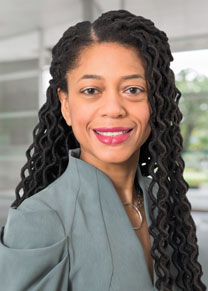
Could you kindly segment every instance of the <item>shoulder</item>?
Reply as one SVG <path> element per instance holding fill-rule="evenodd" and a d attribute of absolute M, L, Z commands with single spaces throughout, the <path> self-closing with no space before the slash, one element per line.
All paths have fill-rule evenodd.
<path fill-rule="evenodd" d="M 74 215 L 78 196 L 80 188 L 79 178 L 76 171 L 71 167 L 70 172 L 68 168 L 64 171 L 60 177 L 59 177 L 45 188 L 32 196 L 24 200 L 18 208 L 20 211 L 25 213 L 30 212 L 34 212 L 47 213 L 54 216 L 54 220 L 56 220 L 61 223 L 64 230 L 70 230 Z M 49 223 L 53 224 L 51 219 Z"/>
<path fill-rule="evenodd" d="M 59 286 L 61 290 L 66 290 L 68 282 L 68 268 L 69 264 L 68 247 L 68 238 L 65 234 L 63 223 L 55 210 L 45 203 L 38 199 L 35 196 L 25 199 L 17 209 L 10 207 L 6 224 L 0 230 L 0 274 L 2 274 L 1 285 L 4 290 L 18 291 L 23 290 L 58 290 L 57 283 L 58 281 L 63 288 Z M 18 275 L 14 279 L 14 274 L 18 269 Z"/>
<path fill-rule="evenodd" d="M 17 248 L 26 247 L 32 248 L 34 245 L 40 244 L 39 239 L 41 242 L 41 247 L 47 246 L 47 242 L 52 243 L 63 236 L 67 235 L 71 228 L 75 211 L 77 196 L 79 192 L 79 184 L 75 172 L 72 176 L 68 171 L 64 171 L 62 175 L 42 190 L 30 197 L 25 199 L 18 208 L 9 208 L 7 220 L 4 230 L 4 237 L 6 242 L 11 245 L 14 240 Z"/>
<path fill-rule="evenodd" d="M 55 210 L 42 203 L 41 201 L 35 198 L 27 198 L 17 209 L 9 208 L 9 210 L 6 224 L 4 228 L 4 242 L 7 246 L 11 247 L 20 248 L 27 248 L 46 247 L 60 239 L 64 238 L 65 234 L 63 224 L 60 219 Z"/>

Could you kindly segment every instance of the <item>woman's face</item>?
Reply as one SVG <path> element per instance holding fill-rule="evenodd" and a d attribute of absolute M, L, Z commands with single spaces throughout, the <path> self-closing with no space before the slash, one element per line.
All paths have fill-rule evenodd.
<path fill-rule="evenodd" d="M 100 43 L 91 46 L 82 50 L 78 64 L 75 69 L 71 70 L 67 74 L 68 93 L 58 90 L 62 113 L 68 125 L 72 126 L 73 132 L 81 147 L 81 159 L 95 165 L 105 163 L 122 163 L 127 161 L 131 158 L 138 157 L 140 148 L 149 136 L 151 130 L 149 123 L 150 113 L 151 109 L 148 101 L 147 90 L 147 85 L 145 79 L 145 71 L 141 59 L 133 48 L 128 48 L 116 43 Z M 110 136 L 96 135 L 94 129 L 99 128 L 111 128 L 113 127 L 126 127 L 132 129 L 130 134 L 112 137 Z M 120 143 L 121 137 L 128 137 L 129 137 Z"/>

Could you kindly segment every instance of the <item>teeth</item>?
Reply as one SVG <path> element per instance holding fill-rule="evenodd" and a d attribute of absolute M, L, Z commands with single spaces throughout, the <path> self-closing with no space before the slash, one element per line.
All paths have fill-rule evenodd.
<path fill-rule="evenodd" d="M 103 132 L 95 131 L 99 134 L 105 136 L 115 136 L 127 133 L 129 130 L 125 131 L 117 132 Z"/>

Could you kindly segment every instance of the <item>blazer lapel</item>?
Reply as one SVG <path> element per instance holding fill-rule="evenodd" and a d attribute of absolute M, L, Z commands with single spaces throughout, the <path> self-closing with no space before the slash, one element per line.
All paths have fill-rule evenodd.
<path fill-rule="evenodd" d="M 142 189 L 144 196 L 144 205 L 146 218 L 148 226 L 149 228 L 151 224 L 151 219 L 149 214 L 151 210 L 152 201 L 151 200 L 148 193 L 148 188 L 151 181 L 151 179 L 147 177 L 142 176 L 141 171 L 139 166 L 138 164 L 137 173 L 137 178 Z M 153 277 L 154 287 L 157 279 L 157 277 L 154 266 L 155 266 L 155 262 L 153 259 Z M 158 189 L 158 185 L 156 183 L 153 188 L 153 195 L 156 197 Z M 152 247 L 153 245 L 153 238 L 150 234 L 151 246 Z M 157 215 L 157 210 L 156 208 L 155 215 Z M 156 291 L 156 286 L 155 289 Z"/>
<path fill-rule="evenodd" d="M 95 167 L 79 159 L 80 153 L 80 149 L 79 148 L 71 150 L 71 156 L 76 158 L 76 162 L 81 179 L 83 183 L 89 186 L 91 192 L 94 193 L 96 192 L 99 197 L 100 205 L 108 239 L 111 251 L 113 269 L 111 269 L 112 275 L 108 274 L 111 278 L 110 290 L 139 290 L 150 291 L 154 290 L 147 265 L 146 260 L 142 246 L 134 230 L 127 214 L 112 182 L 106 174 Z M 137 178 L 144 194 L 144 204 L 146 217 L 148 225 L 151 223 L 149 214 L 150 202 L 147 196 L 147 186 L 150 180 L 147 178 L 142 176 L 138 165 L 137 174 Z M 88 178 L 86 179 L 86 173 L 91 173 L 93 184 Z M 154 284 L 156 280 L 156 275 L 154 270 Z M 153 241 L 151 236 L 151 245 Z M 122 288 L 118 289 L 120 285 Z"/>
<path fill-rule="evenodd" d="M 119 280 L 120 286 L 124 285 L 125 286 L 126 282 L 131 282 L 131 285 L 125 287 L 138 288 L 141 286 L 141 290 L 153 290 L 152 282 L 149 273 L 143 249 L 141 244 L 134 230 L 127 214 L 112 182 L 105 174 L 97 169 L 97 174 L 100 196 L 103 213 L 111 247 L 114 264 L 114 271 L 117 276 L 113 278 L 115 286 L 119 283 L 115 280 Z M 144 194 L 145 199 L 144 200 L 145 212 L 147 217 L 148 227 L 150 224 L 150 218 L 148 212 L 148 207 L 147 203 L 145 182 L 143 181 L 140 170 L 138 167 L 139 182 Z M 155 273 L 154 275 L 154 282 L 155 280 Z"/>

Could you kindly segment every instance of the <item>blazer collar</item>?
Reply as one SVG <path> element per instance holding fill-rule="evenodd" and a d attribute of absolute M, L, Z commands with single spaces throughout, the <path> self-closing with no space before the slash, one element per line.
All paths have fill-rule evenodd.
<path fill-rule="evenodd" d="M 127 259 L 134 268 L 138 269 L 138 281 L 142 282 L 145 278 L 151 288 L 152 284 L 142 246 L 133 228 L 128 216 L 112 182 L 108 176 L 97 168 L 90 164 L 80 159 L 81 148 L 78 148 L 69 150 L 69 167 L 73 168 L 73 172 L 77 168 L 78 173 L 81 184 L 88 185 L 90 189 L 98 190 L 100 198 L 100 201 L 107 232 L 111 246 L 113 249 L 112 253 L 119 252 L 125 256 L 125 262 Z M 145 213 L 148 226 L 152 223 L 149 214 L 151 203 L 147 190 L 150 179 L 146 177 L 142 176 L 139 165 L 138 164 L 137 173 L 137 177 L 139 184 L 143 191 Z M 156 281 L 156 274 L 154 269 L 154 286 Z M 153 239 L 150 235 L 151 245 L 153 244 Z M 85 174 L 90 172 L 90 182 L 89 180 L 89 176 Z M 91 179 L 93 179 L 95 186 L 92 185 Z M 142 266 L 144 272 L 139 272 Z"/>
<path fill-rule="evenodd" d="M 114 186 L 108 176 L 103 172 L 94 166 L 80 159 L 80 155 L 81 151 L 80 148 L 70 149 L 69 152 L 69 164 L 67 168 L 69 167 L 73 168 L 73 172 L 75 169 L 75 164 L 80 168 L 78 169 L 83 169 L 83 171 L 94 171 L 100 179 L 104 179 L 107 184 L 111 186 L 111 191 L 113 188 L 113 194 L 118 198 L 119 198 L 120 203 L 120 207 L 121 205 L 123 209 L 123 206 L 117 193 Z M 150 226 L 151 222 L 150 216 L 149 214 L 151 203 L 150 199 L 147 192 L 150 181 L 150 178 L 142 176 L 141 171 L 139 166 L 138 164 L 136 175 L 137 173 L 137 180 L 139 184 L 143 191 L 144 197 L 144 205 L 146 218 L 148 226 Z M 84 177 L 85 176 L 81 177 L 84 178 Z"/>

